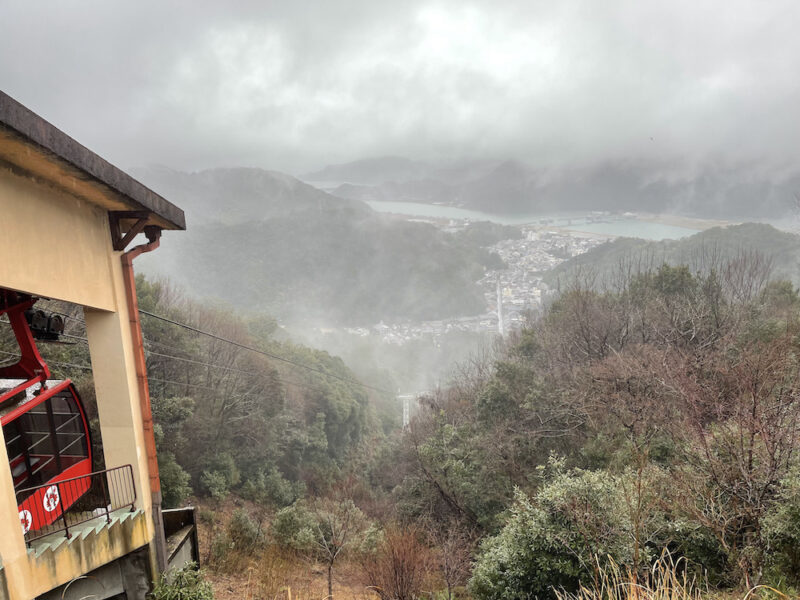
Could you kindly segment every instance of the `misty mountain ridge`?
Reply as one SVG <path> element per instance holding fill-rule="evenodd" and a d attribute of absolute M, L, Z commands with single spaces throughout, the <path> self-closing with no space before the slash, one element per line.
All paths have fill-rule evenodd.
<path fill-rule="evenodd" d="M 143 183 L 183 207 L 190 218 L 190 224 L 224 223 L 231 224 L 289 215 L 294 212 L 310 210 L 327 211 L 346 210 L 361 213 L 372 212 L 370 208 L 358 200 L 338 198 L 284 173 L 256 168 L 218 168 L 189 173 L 158 166 L 132 169 L 132 173 Z"/>
<path fill-rule="evenodd" d="M 156 258 L 142 256 L 141 263 L 147 273 L 168 276 L 200 297 L 218 298 L 240 308 L 267 312 L 283 319 L 311 322 L 369 325 L 384 319 L 430 319 L 477 314 L 486 309 L 478 283 L 486 268 L 497 268 L 499 258 L 481 247 L 483 243 L 473 235 L 455 236 L 428 224 L 399 220 L 377 213 L 359 201 L 337 198 L 282 173 L 253 169 L 216 169 L 189 174 L 162 168 L 136 169 L 143 181 L 187 208 L 193 222 L 181 236 L 168 236 Z"/>
<path fill-rule="evenodd" d="M 772 174 L 754 165 L 711 163 L 691 168 L 629 161 L 608 162 L 588 167 L 536 168 L 515 160 L 467 160 L 444 163 L 412 161 L 398 158 L 370 159 L 332 166 L 302 177 L 309 182 L 340 183 L 329 190 L 335 195 L 360 201 L 399 201 L 448 204 L 495 214 L 530 214 L 574 210 L 634 211 L 679 214 L 687 216 L 744 220 L 782 217 L 795 206 L 800 187 L 800 171 Z"/>

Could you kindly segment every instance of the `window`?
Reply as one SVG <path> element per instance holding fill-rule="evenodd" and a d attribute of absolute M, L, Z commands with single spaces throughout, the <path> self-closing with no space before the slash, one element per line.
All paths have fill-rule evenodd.
<path fill-rule="evenodd" d="M 76 401 L 68 389 L 30 409 L 13 421 L 5 425 L 3 429 L 15 490 L 28 488 L 46 483 L 70 467 L 88 458 L 88 443 L 83 420 Z M 25 498 L 19 497 L 17 502 L 22 502 Z"/>

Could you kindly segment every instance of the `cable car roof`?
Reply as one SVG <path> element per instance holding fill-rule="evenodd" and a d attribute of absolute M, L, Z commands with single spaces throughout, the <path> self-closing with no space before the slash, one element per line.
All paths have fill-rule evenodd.
<path fill-rule="evenodd" d="M 24 393 L 17 394 L 15 398 L 0 404 L 0 419 L 22 406 L 36 399 L 34 393 L 40 389 L 41 385 L 37 382 L 29 387 Z M 1 396 L 26 380 L 21 379 L 0 379 L 0 396 Z M 61 385 L 68 380 L 47 380 L 47 389 L 51 389 Z"/>

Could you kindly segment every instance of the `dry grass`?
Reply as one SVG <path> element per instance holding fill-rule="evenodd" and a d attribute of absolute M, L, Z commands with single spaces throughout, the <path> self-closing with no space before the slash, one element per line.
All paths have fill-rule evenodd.
<path fill-rule="evenodd" d="M 713 599 L 740 600 L 799 600 L 794 596 L 790 596 L 772 587 L 764 585 L 756 586 L 745 594 L 719 593 L 710 589 L 705 582 L 700 582 L 690 574 L 684 559 L 674 560 L 668 553 L 664 553 L 645 576 L 639 577 L 627 567 L 621 567 L 611 560 L 604 567 L 598 563 L 595 579 L 592 586 L 582 586 L 576 593 L 569 593 L 562 590 L 555 592 L 559 600 L 708 600 Z"/>
<path fill-rule="evenodd" d="M 257 505 L 231 496 L 224 503 L 211 503 L 203 500 L 195 503 L 205 516 L 214 517 L 200 519 L 198 530 L 203 567 L 207 569 L 207 579 L 211 582 L 216 600 L 324 600 L 327 596 L 327 581 L 324 566 L 312 564 L 270 546 L 253 554 L 234 552 L 227 554 L 222 562 L 212 560 L 210 550 L 214 537 L 223 531 L 237 508 L 244 508 L 252 515 L 260 509 Z M 339 600 L 375 600 L 376 596 L 361 585 L 352 583 L 360 580 L 354 566 L 344 563 L 336 567 L 334 581 L 334 599 Z"/>
<path fill-rule="evenodd" d="M 646 577 L 639 577 L 627 567 L 621 567 L 611 559 L 604 567 L 598 563 L 595 579 L 592 586 L 583 586 L 575 593 L 556 591 L 559 600 L 703 600 L 706 590 L 701 588 L 694 577 L 690 577 L 681 560 L 675 561 L 666 553 L 653 566 Z"/>
<path fill-rule="evenodd" d="M 302 561 L 285 560 L 268 549 L 262 556 L 254 557 L 249 567 L 238 573 L 229 573 L 209 572 L 207 578 L 213 585 L 216 600 L 325 600 L 327 596 L 327 581 L 324 567 L 320 565 L 309 565 Z M 348 565 L 343 564 L 334 581 L 334 599 L 339 600 L 376 600 L 377 596 L 361 585 L 350 583 L 358 580 Z"/>

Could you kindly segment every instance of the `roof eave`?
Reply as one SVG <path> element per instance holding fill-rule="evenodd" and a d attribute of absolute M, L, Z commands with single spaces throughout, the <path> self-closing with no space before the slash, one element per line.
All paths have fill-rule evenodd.
<path fill-rule="evenodd" d="M 33 147 L 48 157 L 57 161 L 69 171 L 70 175 L 84 179 L 89 179 L 110 191 L 117 200 L 121 200 L 133 210 L 145 210 L 153 214 L 164 229 L 186 230 L 185 216 L 182 210 L 90 150 L 0 90 L 0 133 L 10 134 L 19 141 Z M 0 159 L 7 159 L 14 164 L 14 159 L 0 155 Z"/>

